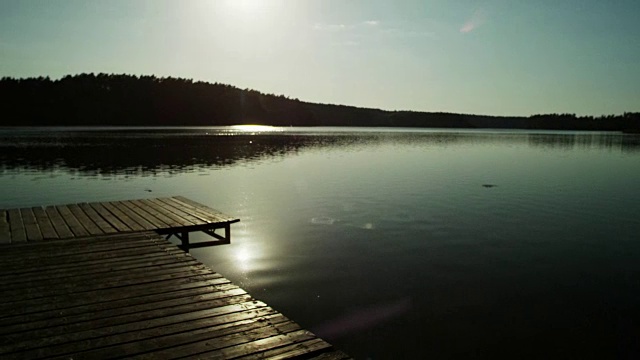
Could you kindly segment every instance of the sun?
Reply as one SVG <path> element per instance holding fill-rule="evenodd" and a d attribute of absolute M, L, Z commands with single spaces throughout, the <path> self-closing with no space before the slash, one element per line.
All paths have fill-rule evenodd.
<path fill-rule="evenodd" d="M 249 13 L 259 13 L 263 11 L 266 7 L 268 0 L 229 0 L 227 2 L 230 8 L 238 12 Z"/>
<path fill-rule="evenodd" d="M 246 25 L 246 23 L 255 23 L 266 17 L 270 7 L 269 0 L 221 0 L 221 1 L 213 3 L 221 7 L 219 9 L 223 11 L 227 19 L 233 21 Z"/>

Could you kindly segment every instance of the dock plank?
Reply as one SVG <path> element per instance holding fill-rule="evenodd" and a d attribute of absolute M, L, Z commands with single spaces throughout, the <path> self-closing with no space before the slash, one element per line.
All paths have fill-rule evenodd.
<path fill-rule="evenodd" d="M 117 230 L 123 232 L 127 232 L 132 230 L 123 223 L 112 214 L 100 203 L 89 203 L 90 206 L 103 218 L 112 226 Z"/>
<path fill-rule="evenodd" d="M 165 214 L 173 218 L 186 226 L 202 224 L 202 220 L 178 209 L 176 209 L 157 199 L 147 199 L 148 202 L 153 204 Z"/>
<path fill-rule="evenodd" d="M 85 292 L 137 284 L 148 283 L 171 279 L 201 275 L 214 274 L 211 270 L 204 267 L 177 267 L 168 269 L 155 271 L 151 274 L 148 272 L 129 274 L 123 276 L 103 277 L 100 282 L 91 282 L 91 277 L 85 278 L 85 283 L 71 282 L 60 284 L 53 288 L 47 284 L 27 286 L 17 289 L 3 290 L 3 297 L 5 303 L 22 301 L 28 299 L 54 296 L 67 293 L 68 294 Z"/>
<path fill-rule="evenodd" d="M 174 226 L 178 226 L 187 227 L 199 224 L 197 222 L 192 222 L 182 217 L 178 216 L 172 212 L 167 210 L 166 208 L 154 202 L 150 199 L 143 199 L 139 200 L 149 207 L 154 209 L 153 210 L 165 217 L 169 218 L 173 222 Z"/>
<path fill-rule="evenodd" d="M 11 237 L 10 226 L 8 220 L 8 212 L 5 210 L 0 210 L 0 244 L 7 244 L 11 243 Z"/>
<path fill-rule="evenodd" d="M 131 335 L 118 335 L 97 340 L 95 345 L 111 345 L 108 349 L 110 354 L 119 357 L 147 356 L 154 355 L 153 352 L 173 346 L 184 344 L 191 342 L 194 336 L 205 336 L 213 339 L 222 336 L 239 332 L 257 329 L 282 322 L 283 317 L 270 308 L 265 307 L 254 310 L 233 313 L 217 316 L 198 319 L 188 323 L 178 323 L 152 329 L 145 329 L 135 333 L 135 340 L 155 339 L 155 342 L 145 342 L 117 345 L 123 341 L 131 339 Z M 105 358 L 104 351 L 101 353 L 96 350 L 79 353 L 80 356 L 93 359 Z"/>
<path fill-rule="evenodd" d="M 185 268 L 191 266 L 197 266 L 197 261 L 193 259 L 179 263 L 174 261 L 166 264 L 159 264 L 151 268 L 146 267 L 136 268 L 136 267 L 123 270 L 115 270 L 104 272 L 85 274 L 78 274 L 62 277 L 52 277 L 46 278 L 46 282 L 42 282 L 29 279 L 21 281 L 3 284 L 3 292 L 10 295 L 13 290 L 21 290 L 27 287 L 31 289 L 46 288 L 54 286 L 61 288 L 70 287 L 69 282 L 79 282 L 86 281 L 90 284 L 80 287 L 74 285 L 74 291 L 84 291 L 84 289 L 92 289 L 95 285 L 90 281 L 95 280 L 99 280 L 103 282 L 110 281 L 117 281 L 121 279 L 130 280 L 136 278 L 143 277 L 148 278 L 154 276 L 177 273 L 185 271 Z M 7 295 L 5 298 L 10 299 Z"/>
<path fill-rule="evenodd" d="M 43 239 L 42 234 L 38 225 L 34 214 L 31 208 L 21 208 L 20 211 L 27 237 L 27 241 L 38 241 Z"/>
<path fill-rule="evenodd" d="M 208 222 L 208 220 L 201 218 L 194 214 L 184 210 L 176 205 L 164 200 L 168 198 L 157 198 L 155 199 L 149 199 L 158 205 L 164 208 L 168 211 L 173 213 L 185 219 L 190 221 L 195 224 L 201 224 L 203 221 Z"/>
<path fill-rule="evenodd" d="M 28 246 L 31 244 L 24 244 L 24 246 L 16 245 L 5 247 L 3 252 L 0 252 L 0 259 L 7 260 L 9 260 L 17 255 L 23 258 L 31 257 L 35 256 L 39 258 L 51 256 L 56 256 L 63 253 L 73 253 L 77 254 L 77 250 L 86 250 L 89 252 L 99 251 L 96 249 L 116 247 L 130 247 L 141 244 L 147 245 L 156 243 L 153 238 L 144 233 L 136 233 L 127 238 L 126 234 L 113 234 L 114 238 L 113 241 L 87 243 L 81 238 L 74 237 L 65 239 L 56 240 L 56 244 L 50 244 L 47 246 Z M 39 266 L 35 263 L 34 266 Z"/>
<path fill-rule="evenodd" d="M 102 263 L 94 264 L 86 264 L 86 266 L 72 268 L 73 272 L 67 267 L 54 267 L 43 272 L 30 271 L 23 274 L 14 274 L 11 276 L 2 276 L 0 279 L 0 287 L 14 284 L 32 282 L 42 282 L 50 280 L 65 279 L 73 280 L 72 278 L 76 276 L 98 274 L 109 272 L 147 267 L 159 266 L 175 262 L 175 258 L 182 258 L 185 263 L 194 260 L 186 256 L 179 256 L 179 254 L 167 254 L 164 256 L 161 255 L 149 258 L 144 257 L 140 258 L 125 259 L 125 261 L 112 262 L 106 266 Z"/>
<path fill-rule="evenodd" d="M 67 205 L 57 205 L 56 208 L 65 222 L 76 237 L 81 237 L 88 236 L 89 233 L 72 213 Z"/>
<path fill-rule="evenodd" d="M 145 243 L 141 244 L 134 243 L 130 244 L 122 244 L 117 247 L 101 249 L 78 249 L 78 253 L 66 252 L 62 249 L 54 251 L 38 253 L 30 253 L 29 256 L 21 256 L 18 254 L 12 258 L 3 257 L 3 261 L 0 264 L 0 271 L 2 275 L 11 277 L 15 273 L 35 272 L 48 266 L 64 268 L 90 264 L 96 261 L 105 261 L 109 259 L 119 259 L 123 257 L 141 256 L 147 253 L 148 249 L 156 246 L 152 243 Z M 64 261 L 67 263 L 60 263 Z M 16 267 L 21 264 L 19 268 Z"/>
<path fill-rule="evenodd" d="M 308 355 L 313 353 L 331 348 L 331 345 L 321 339 L 315 338 L 308 339 L 308 334 L 300 333 L 304 338 L 295 339 L 296 334 L 290 337 L 290 344 L 264 351 L 260 351 L 237 359 L 250 360 L 267 359 L 274 360 L 294 358 L 298 356 Z M 300 342 L 295 342 L 300 340 Z"/>
<path fill-rule="evenodd" d="M 184 202 L 182 202 L 175 197 L 171 197 L 169 198 L 160 198 L 161 201 L 168 203 L 175 207 L 179 207 L 185 209 L 185 211 L 189 211 L 192 215 L 198 217 L 203 221 L 207 223 L 226 222 L 226 219 L 218 217 L 214 214 L 209 213 L 205 210 L 193 206 Z"/>
<path fill-rule="evenodd" d="M 133 244 L 130 246 L 121 246 L 117 248 L 100 250 L 95 252 L 87 251 L 77 254 L 80 256 L 74 257 L 73 254 L 63 253 L 56 255 L 57 252 L 47 253 L 46 257 L 39 257 L 35 254 L 30 254 L 34 256 L 22 258 L 25 260 L 19 268 L 20 261 L 14 258 L 22 259 L 19 254 L 12 259 L 8 259 L 4 258 L 0 264 L 0 278 L 5 279 L 14 277 L 21 274 L 37 273 L 39 271 L 50 271 L 55 269 L 80 268 L 90 266 L 95 262 L 104 263 L 112 263 L 134 259 L 138 257 L 146 258 L 159 256 L 160 253 L 152 254 L 148 253 L 149 248 L 154 244 Z M 174 244 L 164 250 L 168 254 L 179 254 L 182 250 L 175 246 Z M 60 263 L 60 261 L 66 261 L 66 263 Z"/>
<path fill-rule="evenodd" d="M 69 204 L 67 206 L 71 212 L 82 226 L 91 235 L 99 235 L 104 234 L 99 225 L 94 222 L 82 209 L 78 204 Z"/>
<path fill-rule="evenodd" d="M 220 291 L 209 291 L 202 293 L 197 296 L 186 296 L 160 301 L 152 301 L 156 299 L 150 301 L 117 308 L 111 308 L 99 311 L 85 312 L 74 314 L 67 313 L 64 317 L 51 317 L 45 320 L 28 322 L 23 321 L 3 326 L 0 330 L 0 334 L 8 334 L 35 330 L 46 327 L 65 326 L 71 323 L 82 323 L 93 322 L 94 324 L 99 320 L 102 325 L 119 321 L 123 323 L 131 319 L 127 315 L 135 316 L 138 313 L 172 307 L 175 311 L 182 306 L 184 310 L 191 304 L 194 310 L 199 302 L 206 302 L 210 300 L 218 300 L 237 296 L 246 295 L 246 291 L 237 288 Z M 93 324 L 85 324 L 85 329 L 91 329 Z"/>
<path fill-rule="evenodd" d="M 217 217 L 220 221 L 231 222 L 235 222 L 240 220 L 229 216 L 209 207 L 182 196 L 174 196 L 173 199 L 193 208 L 202 210 Z"/>
<path fill-rule="evenodd" d="M 158 303 L 183 297 L 192 297 L 220 291 L 242 290 L 236 286 L 229 283 L 224 284 L 212 285 L 206 285 L 195 287 L 157 293 L 144 294 L 136 297 L 129 297 L 116 299 L 108 302 L 102 302 L 84 303 L 78 306 L 63 308 L 50 309 L 17 316 L 8 316 L 0 319 L 0 327 L 9 325 L 34 323 L 40 321 L 48 321 L 51 319 L 56 319 L 62 316 L 66 317 L 80 315 L 93 314 L 93 318 L 97 319 L 103 314 L 110 316 L 112 310 L 119 314 L 123 314 L 122 309 L 130 309 L 140 304 Z"/>
<path fill-rule="evenodd" d="M 157 210 L 152 206 L 150 206 L 142 200 L 132 200 L 131 202 L 139 208 L 145 211 L 158 219 L 170 227 L 182 227 L 183 225 L 166 216 L 162 213 Z"/>
<path fill-rule="evenodd" d="M 130 200 L 126 201 L 121 201 L 122 205 L 123 205 L 129 209 L 134 213 L 148 222 L 154 226 L 158 229 L 166 228 L 171 226 L 154 216 L 137 205 L 133 201 Z"/>
<path fill-rule="evenodd" d="M 287 321 L 270 326 L 228 335 L 215 338 L 215 342 L 210 339 L 206 339 L 180 346 L 173 347 L 163 350 L 134 357 L 134 359 L 175 358 L 195 356 L 202 358 L 213 359 L 211 358 L 229 359 L 253 352 L 255 347 L 251 343 L 300 329 L 298 325 L 290 321 Z"/>
<path fill-rule="evenodd" d="M 9 222 L 12 240 L 12 242 L 27 242 L 27 237 L 24 224 L 19 209 L 9 209 L 8 212 Z"/>
<path fill-rule="evenodd" d="M 157 327 L 185 321 L 192 321 L 202 317 L 220 315 L 265 307 L 265 303 L 252 302 L 250 296 L 243 295 L 235 297 L 196 303 L 192 307 L 186 306 L 163 309 L 156 309 L 144 312 L 122 316 L 111 317 L 103 320 L 99 324 L 73 323 L 61 327 L 43 328 L 29 332 L 33 337 L 38 338 L 37 345 L 41 347 L 45 346 L 49 348 L 60 343 L 81 341 L 96 337 L 101 337 L 123 333 L 139 331 L 149 327 Z M 0 338 L 0 354 L 18 351 L 34 346 L 34 338 L 25 339 L 23 334 L 8 334 Z"/>
<path fill-rule="evenodd" d="M 136 222 L 123 212 L 120 210 L 110 202 L 103 202 L 102 205 L 110 212 L 129 228 L 134 231 L 142 231 L 146 229 Z"/>
<path fill-rule="evenodd" d="M 32 210 L 34 214 L 39 227 L 42 233 L 43 239 L 47 240 L 50 239 L 57 239 L 59 238 L 49 218 L 46 213 L 42 207 L 33 207 Z"/>
<path fill-rule="evenodd" d="M 143 229 L 148 230 L 154 230 L 158 228 L 157 226 L 150 222 L 146 219 L 138 214 L 130 208 L 126 206 L 123 202 L 120 201 L 116 202 L 111 202 L 111 204 L 123 213 L 140 225 Z"/>
<path fill-rule="evenodd" d="M 101 230 L 104 234 L 116 233 L 119 231 L 112 226 L 103 218 L 87 203 L 81 203 L 77 205 L 85 212 L 85 213 Z"/>
<path fill-rule="evenodd" d="M 110 301 L 133 298 L 198 287 L 220 285 L 231 283 L 219 274 L 206 274 L 196 276 L 180 278 L 176 278 L 150 283 L 130 285 L 119 288 L 102 289 L 97 291 L 89 292 L 70 298 L 65 295 L 50 296 L 45 298 L 39 298 L 22 301 L 18 304 L 1 304 L 3 317 L 10 317 L 21 316 L 46 311 L 59 311 L 78 306 L 97 304 L 101 304 Z"/>
<path fill-rule="evenodd" d="M 45 213 L 46 213 L 60 239 L 73 238 L 74 234 L 63 219 L 61 215 L 55 206 L 47 206 L 45 209 Z"/>

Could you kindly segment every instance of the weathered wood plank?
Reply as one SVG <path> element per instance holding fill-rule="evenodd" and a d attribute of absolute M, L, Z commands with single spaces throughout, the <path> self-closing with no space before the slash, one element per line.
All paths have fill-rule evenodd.
<path fill-rule="evenodd" d="M 209 292 L 203 293 L 196 296 L 175 298 L 162 301 L 151 301 L 140 304 L 132 304 L 125 307 L 111 308 L 105 310 L 99 311 L 86 312 L 78 314 L 67 314 L 63 317 L 60 316 L 39 321 L 29 322 L 22 321 L 12 324 L 8 324 L 0 328 L 0 334 L 7 334 L 30 331 L 38 331 L 38 329 L 47 327 L 64 326 L 77 323 L 85 323 L 84 329 L 92 329 L 92 324 L 86 322 L 92 322 L 94 327 L 98 322 L 102 325 L 111 324 L 115 321 L 114 318 L 119 317 L 120 324 L 126 322 L 131 318 L 125 315 L 137 316 L 137 313 L 152 311 L 171 307 L 172 308 L 184 307 L 192 304 L 194 309 L 198 307 L 200 302 L 217 300 L 234 297 L 247 294 L 242 289 L 236 288 L 223 291 Z"/>
<path fill-rule="evenodd" d="M 89 235 L 89 233 L 76 218 L 71 212 L 67 205 L 57 205 L 56 208 L 65 222 L 69 227 L 75 236 L 76 237 L 84 237 Z"/>
<path fill-rule="evenodd" d="M 271 349 L 297 343 L 316 338 L 313 334 L 308 331 L 300 329 L 294 322 L 288 328 L 278 329 L 280 331 L 273 336 L 266 337 L 263 335 L 273 335 L 272 331 L 265 334 L 260 334 L 254 337 L 249 337 L 251 341 L 246 343 L 224 348 L 219 351 L 202 354 L 209 359 L 227 359 L 259 353 L 267 351 Z"/>
<path fill-rule="evenodd" d="M 181 201 L 174 197 L 168 198 L 161 198 L 161 201 L 171 204 L 173 206 L 184 209 L 184 210 L 201 219 L 207 223 L 227 222 L 226 218 L 219 217 L 214 214 L 210 213 L 206 210 L 201 208 L 196 207 L 187 203 Z"/>
<path fill-rule="evenodd" d="M 259 351 L 247 356 L 244 356 L 236 359 L 248 360 L 253 359 L 257 360 L 262 359 L 276 360 L 285 359 L 289 359 L 304 355 L 309 355 L 314 353 L 318 353 L 322 351 L 330 350 L 333 346 L 318 338 L 312 338 L 312 339 L 299 342 L 294 342 L 289 345 L 287 345 L 264 351 Z"/>
<path fill-rule="evenodd" d="M 220 221 L 227 222 L 235 222 L 239 221 L 239 219 L 231 217 L 205 205 L 181 196 L 174 196 L 173 199 L 183 203 L 192 207 L 192 208 L 199 209 L 203 210 L 209 214 L 216 216 Z"/>
<path fill-rule="evenodd" d="M 152 209 L 154 216 L 158 217 L 162 217 L 164 219 L 168 219 L 169 223 L 172 227 L 181 227 L 194 225 L 193 223 L 177 216 L 154 203 L 148 199 L 139 199 L 138 202 L 145 205 L 147 209 Z"/>
<path fill-rule="evenodd" d="M 251 302 L 249 296 L 244 295 L 235 297 L 209 301 L 172 308 L 154 310 L 105 319 L 98 324 L 75 323 L 60 327 L 45 328 L 30 332 L 31 339 L 25 339 L 23 334 L 8 334 L 0 339 L 0 354 L 21 351 L 36 346 L 49 348 L 54 345 L 62 343 L 80 341 L 92 338 L 138 331 L 152 327 L 162 326 L 185 321 L 191 321 L 203 317 L 217 316 L 230 313 L 251 310 L 267 306 L 263 303 Z M 25 358 L 35 358 L 28 354 Z"/>
<path fill-rule="evenodd" d="M 183 226 L 183 225 L 166 216 L 158 211 L 152 206 L 150 206 L 145 202 L 141 200 L 132 200 L 131 203 L 142 209 L 155 217 L 171 227 L 179 227 Z"/>
<path fill-rule="evenodd" d="M 59 238 L 49 218 L 46 213 L 42 207 L 33 207 L 32 210 L 36 218 L 39 227 L 42 233 L 43 239 L 47 240 L 50 239 L 57 239 Z"/>
<path fill-rule="evenodd" d="M 182 289 L 178 288 L 174 292 L 169 289 L 164 292 L 152 292 L 138 296 L 119 298 L 106 302 L 83 303 L 77 306 L 65 307 L 69 304 L 58 303 L 59 308 L 45 310 L 16 316 L 11 316 L 0 318 L 0 327 L 10 325 L 32 323 L 40 321 L 48 321 L 51 319 L 64 318 L 79 315 L 93 314 L 95 320 L 100 317 L 96 314 L 106 314 L 110 316 L 112 310 L 117 311 L 122 315 L 121 309 L 128 309 L 142 304 L 159 303 L 169 300 L 177 299 L 185 297 L 194 297 L 210 293 L 234 290 L 242 290 L 234 285 L 229 283 L 214 285 L 203 284 L 201 286 Z M 83 297 L 82 300 L 89 300 L 89 297 Z"/>
<path fill-rule="evenodd" d="M 139 201 L 143 203 L 154 210 L 156 213 L 160 214 L 165 217 L 171 219 L 173 222 L 173 226 L 185 226 L 183 227 L 195 225 L 194 223 L 188 220 L 176 215 L 148 199 L 144 199 Z"/>
<path fill-rule="evenodd" d="M 80 289 L 90 289 L 93 284 L 99 280 L 103 282 L 121 278 L 129 280 L 139 277 L 147 277 L 177 272 L 183 272 L 187 268 L 194 268 L 200 265 L 194 258 L 189 261 L 183 262 L 172 261 L 166 264 L 157 265 L 152 268 L 146 267 L 132 268 L 121 270 L 116 270 L 105 272 L 86 274 L 78 274 L 72 273 L 67 276 L 48 277 L 45 285 L 39 285 L 44 282 L 25 279 L 25 281 L 4 284 L 3 289 L 4 294 L 8 294 L 15 290 L 20 290 L 25 288 L 29 291 L 34 288 L 40 287 L 44 287 L 48 288 L 53 287 L 68 287 L 70 282 L 87 282 L 86 286 L 80 287 L 74 286 L 73 289 L 77 291 L 83 291 Z"/>
<path fill-rule="evenodd" d="M 110 202 L 104 202 L 100 204 L 103 206 L 129 228 L 134 231 L 139 231 L 146 230 L 145 228 L 136 222 L 120 210 Z"/>
<path fill-rule="evenodd" d="M 52 250 L 50 254 L 44 253 L 40 258 L 37 253 L 31 253 L 24 258 L 25 262 L 21 264 L 19 255 L 13 258 L 4 256 L 0 262 L 0 278 L 11 278 L 18 274 L 25 274 L 33 272 L 44 272 L 55 269 L 78 269 L 97 264 L 111 264 L 115 262 L 125 261 L 145 257 L 153 257 L 166 254 L 185 254 L 175 245 L 168 243 L 169 245 L 139 242 L 128 245 L 126 244 L 120 244 L 111 248 L 106 247 L 97 251 L 87 248 L 83 250 L 79 250 L 78 254 L 60 252 Z M 159 248 L 163 252 L 156 252 Z"/>
<path fill-rule="evenodd" d="M 124 357 L 129 358 L 136 355 L 142 355 L 165 348 L 192 342 L 197 337 L 214 339 L 218 337 L 244 331 L 250 331 L 286 321 L 284 317 L 268 307 L 253 310 L 233 313 L 212 317 L 199 318 L 189 322 L 172 324 L 156 328 L 149 328 L 131 333 L 120 334 L 87 341 L 89 347 L 97 348 L 101 346 L 110 345 L 107 352 L 111 357 Z M 104 348 L 100 351 L 96 349 L 76 354 L 82 358 L 93 359 L 107 359 Z M 123 343 L 134 339 L 134 343 Z"/>
<path fill-rule="evenodd" d="M 71 238 L 75 237 L 73 233 L 61 216 L 55 206 L 47 206 L 45 209 L 45 213 L 46 213 L 54 228 L 60 239 Z"/>
<path fill-rule="evenodd" d="M 110 203 L 120 211 L 125 214 L 141 226 L 146 230 L 154 230 L 158 228 L 158 227 L 151 223 L 143 217 L 138 214 L 131 209 L 126 206 L 121 202 L 112 202 Z"/>
<path fill-rule="evenodd" d="M 135 259 L 139 257 L 146 257 L 157 256 L 163 254 L 181 254 L 185 253 L 176 246 L 172 244 L 167 245 L 159 245 L 152 242 L 145 243 L 121 244 L 112 248 L 105 248 L 100 251 L 92 251 L 92 249 L 87 249 L 82 252 L 77 254 L 67 253 L 58 253 L 53 251 L 49 254 L 44 255 L 40 258 L 36 253 L 24 258 L 26 263 L 20 263 L 20 258 L 9 258 L 3 257 L 0 263 L 0 278 L 12 277 L 16 274 L 25 274 L 33 272 L 37 272 L 46 271 L 54 269 L 74 269 L 83 268 L 97 263 L 104 264 Z M 163 249 L 163 252 L 153 252 L 158 248 Z"/>
<path fill-rule="evenodd" d="M 39 241 L 43 239 L 42 234 L 37 224 L 35 216 L 31 208 L 21 208 L 20 211 L 27 237 L 27 241 Z"/>
<path fill-rule="evenodd" d="M 92 221 L 106 234 L 115 233 L 119 231 L 113 227 L 103 218 L 87 203 L 80 203 L 79 206 Z"/>
<path fill-rule="evenodd" d="M 11 243 L 11 237 L 10 226 L 8 220 L 8 212 L 5 210 L 0 210 L 0 244 L 6 244 Z"/>
<path fill-rule="evenodd" d="M 157 232 L 153 231 L 140 231 L 138 232 L 122 232 L 118 233 L 101 235 L 82 237 L 74 237 L 61 239 L 51 242 L 24 243 L 14 244 L 7 247 L 3 247 L 3 251 L 0 252 L 0 258 L 6 254 L 24 254 L 28 252 L 42 252 L 42 249 L 49 249 L 80 246 L 87 246 L 87 239 L 91 239 L 91 247 L 95 244 L 102 245 L 114 243 L 126 243 L 140 241 L 151 241 L 160 244 L 168 244 L 165 239 L 159 236 Z"/>
<path fill-rule="evenodd" d="M 24 273 L 19 273 L 12 276 L 4 276 L 0 278 L 0 287 L 23 283 L 34 282 L 42 282 L 52 280 L 65 279 L 72 281 L 74 277 L 86 275 L 96 275 L 106 273 L 159 266 L 176 263 L 188 264 L 196 260 L 185 255 L 181 257 L 171 254 L 167 254 L 149 258 L 134 258 L 127 261 L 114 262 L 108 263 L 104 262 L 96 263 L 91 263 L 81 267 L 68 267 L 64 268 L 58 267 L 52 267 L 47 271 L 35 271 Z"/>
<path fill-rule="evenodd" d="M 180 220 L 176 220 L 186 225 L 197 225 L 207 223 L 203 221 L 203 220 L 189 214 L 190 213 L 185 212 L 157 199 L 146 199 L 151 203 L 152 203 L 164 213 L 168 216 L 170 215 L 176 219 Z"/>
<path fill-rule="evenodd" d="M 162 221 L 148 212 L 136 205 L 132 200 L 120 202 L 126 207 L 139 216 L 147 221 L 158 229 L 168 228 L 171 227 L 169 224 Z"/>
<path fill-rule="evenodd" d="M 210 339 L 205 339 L 187 344 L 168 348 L 160 351 L 144 354 L 134 357 L 134 359 L 177 358 L 196 356 L 203 358 L 211 358 L 230 359 L 255 352 L 253 343 L 265 339 L 277 336 L 280 334 L 292 332 L 301 329 L 298 325 L 289 321 L 284 322 L 271 325 L 273 326 L 264 327 L 248 331 L 217 337 L 214 342 Z"/>
<path fill-rule="evenodd" d="M 46 285 L 39 286 L 35 284 L 31 287 L 25 287 L 3 291 L 3 301 L 7 303 L 24 301 L 28 299 L 54 296 L 62 294 L 70 294 L 124 286 L 154 282 L 170 279 L 180 278 L 214 273 L 210 269 L 200 266 L 189 266 L 191 267 L 175 268 L 155 271 L 150 276 L 148 272 L 138 273 L 134 273 L 122 276 L 107 277 L 99 282 L 91 282 L 91 277 L 82 283 L 78 282 L 59 284 L 55 287 L 50 287 Z"/>
<path fill-rule="evenodd" d="M 116 269 L 115 265 L 110 268 L 108 264 L 102 267 L 112 269 L 108 271 L 96 271 L 101 269 L 98 267 L 85 272 L 84 269 L 80 269 L 72 267 L 63 268 L 58 272 L 52 272 L 52 274 L 42 274 L 32 273 L 33 276 L 20 276 L 13 280 L 9 277 L 3 277 L 2 286 L 3 284 L 3 291 L 7 291 L 14 288 L 44 286 L 54 286 L 57 282 L 74 281 L 81 281 L 83 276 L 89 278 L 92 276 L 96 278 L 104 279 L 115 276 L 119 274 L 125 275 L 129 275 L 133 278 L 134 274 L 148 272 L 156 269 L 150 269 L 146 266 L 138 266 L 133 263 L 134 265 L 125 266 L 125 269 Z M 176 267 L 186 269 L 189 265 L 194 266 L 199 263 L 194 259 L 183 258 L 185 259 L 180 261 L 176 260 L 172 261 L 166 260 L 166 264 L 158 264 L 156 261 L 157 270 L 167 269 Z M 46 280 L 46 285 L 41 284 Z"/>
<path fill-rule="evenodd" d="M 42 256 L 48 256 L 47 253 L 56 254 L 69 253 L 76 254 L 94 251 L 98 249 L 115 247 L 119 248 L 154 245 L 164 248 L 175 248 L 175 245 L 167 242 L 155 232 L 138 232 L 136 233 L 126 233 L 110 234 L 106 239 L 99 236 L 86 238 L 72 238 L 62 239 L 50 242 L 40 243 L 28 243 L 14 244 L 4 248 L 0 255 L 0 267 L 7 260 L 15 259 L 17 255 L 21 257 Z M 89 245 L 86 239 L 91 239 Z M 130 234 L 130 238 L 126 236 Z"/>
<path fill-rule="evenodd" d="M 21 215 L 19 209 L 9 209 L 8 212 L 8 216 L 11 234 L 12 242 L 27 242 L 27 237 L 25 229 Z"/>
<path fill-rule="evenodd" d="M 71 255 L 75 256 L 77 255 L 86 254 L 103 251 L 108 251 L 112 249 L 122 249 L 158 245 L 152 240 L 144 239 L 136 240 L 129 243 L 123 242 L 115 242 L 112 244 L 96 244 L 95 248 L 90 247 L 92 244 L 82 246 L 80 245 L 76 248 L 66 248 L 62 246 L 47 248 L 23 248 L 24 252 L 9 251 L 0 255 L 0 268 L 5 268 L 9 266 L 13 263 L 19 263 L 20 259 L 27 259 L 31 258 L 40 259 L 50 258 L 58 256 Z M 24 264 L 23 268 L 17 270 L 22 270 L 32 266 L 39 266 L 42 264 Z M 5 273 L 0 273 L 1 277 Z M 81 239 L 87 240 L 86 237 Z"/>
<path fill-rule="evenodd" d="M 71 204 L 67 205 L 69 209 L 78 221 L 87 231 L 91 235 L 100 235 L 104 234 L 99 225 L 94 222 L 82 209 L 78 204 Z"/>
<path fill-rule="evenodd" d="M 119 220 L 112 214 L 100 203 L 89 203 L 90 206 L 103 218 L 112 226 L 117 230 L 125 232 L 132 230 Z"/>
<path fill-rule="evenodd" d="M 129 285 L 119 288 L 115 288 L 103 289 L 91 292 L 86 292 L 71 298 L 65 294 L 43 298 L 32 299 L 23 301 L 17 304 L 0 304 L 0 317 L 5 317 L 18 316 L 40 312 L 54 310 L 58 311 L 76 306 L 96 304 L 128 298 L 133 298 L 198 287 L 219 285 L 231 283 L 219 274 L 206 274 L 188 277 L 168 279 L 150 283 Z"/>
<path fill-rule="evenodd" d="M 0 263 L 1 279 L 13 278 L 19 275 L 29 277 L 35 274 L 56 270 L 65 271 L 81 271 L 86 268 L 99 264 L 99 266 L 112 266 L 119 263 L 124 263 L 136 260 L 150 259 L 160 257 L 164 255 L 183 255 L 185 252 L 174 245 L 166 248 L 163 252 L 150 252 L 147 250 L 152 249 L 153 244 L 146 246 L 134 246 L 94 253 L 82 254 L 82 258 L 75 258 L 69 255 L 61 255 L 57 257 L 41 259 L 26 259 L 26 261 L 38 261 L 38 265 L 28 264 L 21 266 L 20 262 L 14 259 L 10 262 L 4 260 Z M 69 261 L 66 263 L 61 263 L 65 260 Z"/>
<path fill-rule="evenodd" d="M 6 268 L 16 264 L 23 264 L 18 270 L 22 271 L 30 267 L 41 267 L 44 261 L 50 260 L 63 264 L 69 263 L 69 259 L 62 259 L 66 256 L 71 256 L 79 259 L 81 256 L 108 251 L 131 249 L 138 247 L 158 246 L 153 240 L 147 239 L 140 239 L 129 242 L 121 242 L 78 245 L 72 248 L 61 246 L 55 246 L 29 249 L 25 249 L 21 252 L 10 252 L 1 256 L 0 268 Z M 24 264 L 24 260 L 38 260 L 39 263 Z M 0 272 L 0 276 L 6 274 Z M 102 257 L 102 254 L 97 255 Z M 17 254 L 18 256 L 11 256 Z"/>
<path fill-rule="evenodd" d="M 42 268 L 38 268 L 37 266 L 30 266 L 24 271 L 31 273 L 38 273 L 38 270 L 44 271 L 58 267 L 71 270 L 80 268 L 84 265 L 91 265 L 91 263 L 99 262 L 108 264 L 115 260 L 123 258 L 132 259 L 144 255 L 147 249 L 141 248 L 137 248 L 133 249 L 127 249 L 108 252 L 103 252 L 86 255 L 84 255 L 79 259 L 68 256 L 61 260 L 68 260 L 70 265 L 60 263 L 60 261 L 54 258 L 50 258 L 45 260 L 41 260 Z M 3 265 L 0 269 L 3 273 L 20 274 L 19 268 L 16 268 L 16 262 L 10 266 Z"/>

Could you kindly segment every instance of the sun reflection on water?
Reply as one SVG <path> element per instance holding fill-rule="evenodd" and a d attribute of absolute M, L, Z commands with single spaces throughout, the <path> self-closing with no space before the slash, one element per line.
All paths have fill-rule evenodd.
<path fill-rule="evenodd" d="M 269 126 L 263 125 L 254 125 L 248 124 L 246 125 L 239 125 L 229 126 L 230 130 L 234 132 L 247 133 L 272 132 L 280 132 L 284 130 L 280 127 Z"/>

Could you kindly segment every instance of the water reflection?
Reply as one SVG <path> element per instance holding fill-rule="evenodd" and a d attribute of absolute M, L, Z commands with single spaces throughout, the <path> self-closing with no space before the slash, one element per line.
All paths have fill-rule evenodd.
<path fill-rule="evenodd" d="M 605 149 L 614 151 L 631 152 L 640 150 L 640 137 L 635 135 L 591 133 L 586 133 L 576 134 L 566 133 L 552 134 L 532 134 L 528 135 L 528 143 L 530 146 L 547 148 L 555 150 L 565 149 L 570 150 L 577 148 L 584 149 Z"/>
<path fill-rule="evenodd" d="M 640 211 L 638 137 L 616 134 L 480 131 L 411 131 L 399 129 L 306 129 L 251 132 L 229 129 L 104 130 L 100 131 L 0 132 L 0 157 L 4 176 L 0 177 L 0 208 L 181 194 L 243 219 L 233 227 L 233 242 L 228 246 L 194 249 L 191 254 L 252 294 L 357 358 L 456 358 L 474 354 L 540 358 L 572 354 L 576 357 L 610 358 L 617 344 L 614 331 L 630 338 L 639 333 L 640 316 L 636 276 L 640 271 Z M 620 328 L 618 319 L 628 319 L 632 322 Z"/>
<path fill-rule="evenodd" d="M 640 136 L 611 133 L 553 133 L 445 131 L 410 131 L 370 129 L 294 129 L 257 126 L 210 128 L 153 129 L 104 129 L 97 131 L 76 130 L 72 131 L 56 129 L 52 131 L 30 130 L 0 130 L 0 167 L 1 171 L 48 171 L 65 170 L 82 175 L 167 175 L 235 165 L 249 165 L 256 162 L 281 159 L 288 155 L 309 148 L 330 148 L 355 151 L 366 146 L 385 145 L 447 146 L 453 144 L 498 144 L 559 150 L 564 149 L 604 149 L 623 152 L 636 152 L 640 150 Z"/>

